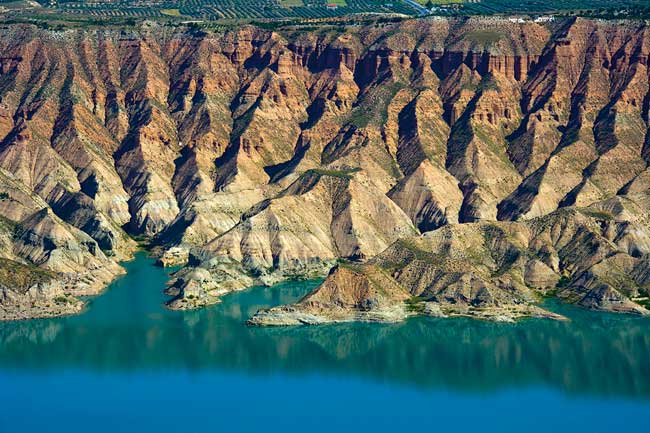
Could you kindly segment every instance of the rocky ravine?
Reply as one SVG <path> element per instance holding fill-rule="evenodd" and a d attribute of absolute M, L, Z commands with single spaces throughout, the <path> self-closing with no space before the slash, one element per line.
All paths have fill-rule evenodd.
<path fill-rule="evenodd" d="M 645 314 L 644 260 L 647 253 L 648 135 L 650 30 L 644 22 L 611 22 L 570 19 L 541 24 L 476 18 L 455 20 L 417 19 L 376 26 L 272 32 L 246 26 L 216 34 L 144 24 L 137 28 L 53 32 L 10 24 L 0 27 L 0 202 L 2 259 L 25 274 L 35 266 L 44 272 L 39 278 L 1 279 L 0 318 L 44 316 L 77 311 L 62 299 L 97 292 L 121 271 L 116 262 L 129 257 L 135 246 L 129 234 L 149 240 L 164 264 L 184 264 L 169 286 L 170 308 L 192 308 L 212 303 L 228 291 L 289 278 L 323 276 L 341 259 L 321 288 L 297 305 L 259 313 L 252 323 L 314 323 L 326 320 L 394 320 L 409 314 L 468 315 L 506 320 L 529 315 L 550 315 L 534 305 L 544 293 L 592 308 Z"/>

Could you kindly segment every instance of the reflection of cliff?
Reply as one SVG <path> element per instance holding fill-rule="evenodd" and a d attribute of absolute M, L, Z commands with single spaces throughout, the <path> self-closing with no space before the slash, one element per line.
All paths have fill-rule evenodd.
<path fill-rule="evenodd" d="M 414 319 L 397 325 L 345 324 L 327 326 L 273 329 L 245 327 L 245 318 L 261 307 L 291 302 L 313 287 L 314 283 L 286 284 L 282 289 L 257 289 L 227 297 L 224 303 L 208 309 L 184 313 L 162 311 L 131 323 L 112 325 L 108 322 L 92 320 L 93 309 L 86 316 L 45 321 L 11 323 L 0 328 L 0 364 L 4 367 L 35 369 L 70 367 L 104 371 L 135 371 L 155 369 L 234 370 L 257 374 L 277 372 L 358 375 L 384 381 L 391 381 L 429 388 L 448 388 L 469 391 L 477 391 L 527 385 L 546 385 L 574 393 L 639 396 L 650 397 L 650 335 L 647 319 L 614 316 L 588 312 L 562 306 L 556 307 L 574 319 L 569 323 L 530 320 L 511 326 L 465 320 Z"/>

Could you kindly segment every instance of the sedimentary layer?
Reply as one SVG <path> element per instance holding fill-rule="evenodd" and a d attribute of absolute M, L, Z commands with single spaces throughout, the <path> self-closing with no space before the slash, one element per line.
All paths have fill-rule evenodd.
<path fill-rule="evenodd" d="M 212 303 L 229 291 L 289 278 L 324 276 L 338 260 L 350 261 L 363 268 L 404 239 L 487 225 L 527 224 L 565 210 L 575 212 L 619 200 L 627 207 L 643 207 L 647 186 L 650 33 L 645 22 L 562 19 L 541 23 L 479 18 L 449 20 L 428 18 L 365 26 L 289 28 L 274 32 L 246 25 L 214 33 L 147 23 L 123 29 L 49 31 L 19 24 L 0 27 L 0 165 L 4 193 L 0 213 L 7 221 L 2 254 L 16 263 L 54 272 L 58 282 L 88 268 L 96 281 L 87 288 L 63 289 L 69 295 L 94 292 L 119 272 L 117 262 L 129 256 L 134 247 L 133 236 L 148 241 L 166 265 L 186 265 L 170 283 L 171 308 L 191 308 Z M 648 225 L 640 213 L 616 213 L 615 221 L 634 223 L 643 232 Z M 18 290 L 8 284 L 2 306 L 18 312 Z M 407 283 L 396 281 L 401 290 L 419 297 Z M 611 286 L 624 297 L 640 298 L 618 286 Z M 640 261 L 645 250 L 634 244 L 638 252 L 628 256 Z M 526 280 L 519 289 L 535 290 Z M 498 281 L 481 276 L 486 285 Z M 566 268 L 552 269 L 562 277 Z"/>

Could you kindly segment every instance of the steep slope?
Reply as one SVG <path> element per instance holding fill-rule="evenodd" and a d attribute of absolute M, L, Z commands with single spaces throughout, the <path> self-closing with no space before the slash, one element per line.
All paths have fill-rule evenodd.
<path fill-rule="evenodd" d="M 46 203 L 9 174 L 0 169 L 0 255 L 2 262 L 0 277 L 0 320 L 51 316 L 79 312 L 84 304 L 74 296 L 98 294 L 109 282 L 124 271 L 117 263 L 102 252 L 100 245 L 87 234 L 61 220 Z"/>

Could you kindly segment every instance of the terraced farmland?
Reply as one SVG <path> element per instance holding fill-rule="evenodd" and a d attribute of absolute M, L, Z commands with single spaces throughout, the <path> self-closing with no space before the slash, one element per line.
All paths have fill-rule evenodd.
<path fill-rule="evenodd" d="M 646 0 L 619 0 L 615 1 L 611 0 L 482 0 L 479 2 L 473 2 L 464 4 L 463 9 L 466 13 L 474 13 L 491 15 L 496 14 L 519 14 L 542 13 L 583 12 L 596 12 L 605 13 L 609 10 L 619 10 L 627 8 L 643 8 L 650 7 L 650 1 Z"/>
<path fill-rule="evenodd" d="M 34 3 L 21 0 L 0 0 L 5 10 L 24 9 L 22 17 L 34 18 L 34 12 L 45 13 L 39 18 L 64 20 L 71 16 L 90 17 L 99 23 L 112 18 L 144 19 L 156 18 L 181 21 L 198 20 L 213 20 L 310 19 L 322 19 L 349 16 L 362 13 L 416 15 L 424 13 L 421 4 L 432 9 L 432 13 L 438 15 L 527 15 L 550 14 L 564 15 L 571 14 L 602 18 L 650 18 L 650 0 L 439 0 L 182 0 L 178 1 L 166 0 L 37 0 L 44 7 L 40 12 L 34 9 Z"/>
<path fill-rule="evenodd" d="M 154 0 L 116 3 L 102 2 L 60 2 L 56 7 L 65 13 L 84 14 L 99 17 L 148 17 L 175 16 L 168 11 L 178 11 L 178 17 L 215 20 L 221 19 L 290 18 L 320 18 L 335 17 L 360 13 L 399 13 L 409 15 L 414 14 L 415 10 L 409 5 L 401 0 L 352 0 L 336 2 L 337 8 L 327 8 L 328 0 L 184 0 L 176 2 L 158 2 Z"/>

